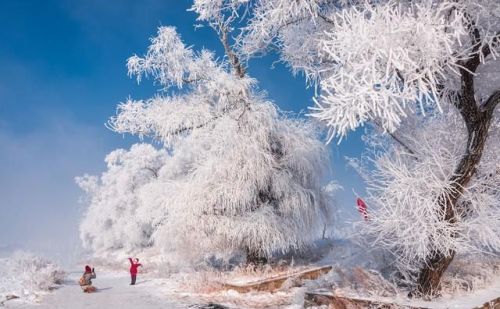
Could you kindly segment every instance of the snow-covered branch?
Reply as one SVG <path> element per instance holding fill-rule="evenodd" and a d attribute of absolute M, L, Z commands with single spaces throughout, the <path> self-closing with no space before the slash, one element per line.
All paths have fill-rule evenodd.
<path fill-rule="evenodd" d="M 147 144 L 136 144 L 129 150 L 116 150 L 107 156 L 108 170 L 99 178 L 84 178 L 78 180 L 82 187 L 89 190 L 90 207 L 80 228 L 84 245 L 98 254 L 136 249 L 160 250 L 167 249 L 195 259 L 210 253 L 246 252 L 252 255 L 269 256 L 276 252 L 303 248 L 320 235 L 330 201 L 322 187 L 324 176 L 329 170 L 328 151 L 319 138 L 318 128 L 307 121 L 287 117 L 255 89 L 255 81 L 246 75 L 234 74 L 234 63 L 216 62 L 211 53 L 204 51 L 199 53 L 185 47 L 172 28 L 161 28 L 144 58 L 136 57 L 129 66 L 130 74 L 153 77 L 165 87 L 183 87 L 182 91 L 165 92 L 148 100 L 130 100 L 118 106 L 117 115 L 109 120 L 109 127 L 119 133 L 130 133 L 140 138 L 149 137 L 159 141 L 159 150 Z"/>
<path fill-rule="evenodd" d="M 463 155 L 467 131 L 458 112 L 451 112 L 444 115 L 436 114 L 425 121 L 425 125 L 418 131 L 412 125 L 398 131 L 416 150 L 419 161 L 408 157 L 405 149 L 398 147 L 397 143 L 387 151 L 371 155 L 373 170 L 364 169 L 363 173 L 368 182 L 369 204 L 372 210 L 369 223 L 360 223 L 361 228 L 367 233 L 367 237 L 373 237 L 376 244 L 387 249 L 395 255 L 400 271 L 410 276 L 427 262 L 426 258 L 436 252 L 448 255 L 454 252 L 500 252 L 500 241 L 498 228 L 500 222 L 499 193 L 500 174 L 494 172 L 500 168 L 498 155 L 500 142 L 498 114 L 490 133 L 491 143 L 485 148 L 483 158 L 473 179 L 464 190 L 462 197 L 453 208 L 457 215 L 454 223 L 442 220 L 445 211 L 437 201 L 441 196 L 444 189 L 453 187 L 449 180 L 454 174 L 455 167 Z M 450 130 L 455 131 L 460 128 L 457 134 L 449 134 Z"/>

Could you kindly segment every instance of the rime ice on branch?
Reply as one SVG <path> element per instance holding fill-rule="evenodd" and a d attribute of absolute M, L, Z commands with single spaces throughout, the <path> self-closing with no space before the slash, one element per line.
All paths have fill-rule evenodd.
<path fill-rule="evenodd" d="M 500 144 L 500 121 L 492 125 L 489 138 L 491 142 L 485 147 L 482 159 L 473 178 L 456 204 L 457 220 L 454 224 L 441 219 L 445 216 L 444 211 L 437 201 L 443 190 L 452 188 L 449 180 L 453 175 L 455 166 L 462 156 L 464 151 L 463 141 L 466 137 L 467 131 L 458 112 L 445 109 L 445 113 L 434 113 L 423 120 L 413 116 L 405 120 L 404 125 L 394 133 L 403 141 L 407 148 L 396 142 L 392 141 L 380 132 L 367 137 L 373 148 L 366 151 L 366 157 L 355 164 L 368 185 L 369 203 L 372 207 L 369 224 L 360 223 L 360 229 L 366 237 L 373 237 L 375 245 L 386 249 L 395 254 L 397 266 L 406 279 L 412 279 L 425 262 L 427 257 L 436 251 L 478 255 L 485 252 L 494 253 L 500 251 L 500 168 L 499 164 Z"/>
<path fill-rule="evenodd" d="M 234 62 L 216 62 L 212 53 L 205 50 L 197 52 L 183 44 L 174 28 L 162 27 L 151 41 L 151 45 L 144 57 L 132 56 L 128 62 L 129 73 L 138 77 L 151 77 L 163 87 L 163 92 L 148 100 L 130 100 L 118 106 L 117 115 L 110 120 L 108 126 L 118 133 L 127 133 L 156 141 L 160 146 L 159 151 L 147 144 L 134 145 L 130 151 L 118 150 L 108 156 L 108 169 L 98 182 L 85 186 L 91 188 L 90 207 L 81 226 L 82 237 L 86 245 L 97 252 L 146 247 L 172 249 L 191 256 L 222 252 L 246 251 L 249 257 L 267 257 L 278 251 L 302 248 L 320 235 L 328 205 L 328 194 L 322 190 L 322 178 L 329 169 L 329 157 L 325 147 L 319 139 L 316 127 L 304 120 L 288 118 L 255 89 L 256 81 L 246 75 L 234 74 Z"/>

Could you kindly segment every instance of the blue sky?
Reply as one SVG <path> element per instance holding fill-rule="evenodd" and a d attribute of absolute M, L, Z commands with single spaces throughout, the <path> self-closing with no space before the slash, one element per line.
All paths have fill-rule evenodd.
<path fill-rule="evenodd" d="M 79 191 L 72 178 L 85 173 L 98 174 L 105 168 L 103 161 L 105 154 L 118 147 L 128 147 L 135 139 L 122 137 L 106 129 L 103 124 L 115 113 L 116 105 L 128 97 L 145 98 L 152 96 L 156 90 L 148 82 L 138 85 L 126 75 L 125 60 L 133 54 L 142 54 L 148 46 L 148 38 L 155 34 L 158 26 L 175 25 L 187 45 L 214 50 L 222 57 L 222 50 L 216 35 L 207 27 L 194 30 L 196 14 L 187 11 L 191 2 L 174 0 L 113 1 L 91 0 L 72 1 L 68 0 L 1 0 L 0 5 L 0 202 L 2 213 L 0 220 L 0 246 L 19 245 L 36 250 L 51 251 L 66 254 L 76 252 L 79 244 L 77 233 L 79 219 L 84 207 L 78 203 Z M 294 112 L 305 111 L 312 105 L 312 90 L 306 88 L 303 78 L 293 76 L 282 64 L 272 67 L 276 54 L 250 61 L 249 73 L 259 80 L 259 85 L 281 109 Z M 346 189 L 338 198 L 348 214 L 346 220 L 355 215 L 351 186 L 358 192 L 362 191 L 362 184 L 353 170 L 345 166 L 343 156 L 358 156 L 362 149 L 359 131 L 346 138 L 340 146 L 331 145 L 335 176 Z"/>

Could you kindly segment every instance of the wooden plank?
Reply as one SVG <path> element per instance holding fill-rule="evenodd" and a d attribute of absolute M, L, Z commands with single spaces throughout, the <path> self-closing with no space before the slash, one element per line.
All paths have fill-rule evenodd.
<path fill-rule="evenodd" d="M 318 306 L 325 305 L 335 309 L 356 309 L 367 308 L 394 309 L 398 308 L 423 309 L 427 309 L 422 307 L 412 307 L 405 305 L 400 305 L 392 303 L 387 303 L 365 299 L 360 299 L 337 296 L 330 292 L 312 292 L 310 293 L 306 293 L 305 298 L 305 307 Z M 482 306 L 473 308 L 471 309 L 500 309 L 500 297 L 485 303 Z"/>
<path fill-rule="evenodd" d="M 337 296 L 332 293 L 323 293 L 314 292 L 310 293 L 305 293 L 305 307 L 319 306 L 324 305 L 328 306 L 329 308 L 340 309 L 362 309 L 366 308 L 389 309 L 403 308 L 408 309 L 427 309 L 422 307 L 417 307 L 405 306 L 366 299 L 351 298 L 347 297 Z"/>
<path fill-rule="evenodd" d="M 324 266 L 326 267 L 321 267 L 302 271 L 294 273 L 287 274 L 275 277 L 257 281 L 249 282 L 242 284 L 222 283 L 224 289 L 228 290 L 232 289 L 241 293 L 246 293 L 252 291 L 274 291 L 282 287 L 282 286 L 288 279 L 305 280 L 311 280 L 316 279 L 322 275 L 328 273 L 332 268 L 332 266 Z"/>
<path fill-rule="evenodd" d="M 19 297 L 15 295 L 11 294 L 10 295 L 6 295 L 4 300 L 0 301 L 0 306 L 4 306 L 7 301 L 14 299 L 18 299 Z"/>

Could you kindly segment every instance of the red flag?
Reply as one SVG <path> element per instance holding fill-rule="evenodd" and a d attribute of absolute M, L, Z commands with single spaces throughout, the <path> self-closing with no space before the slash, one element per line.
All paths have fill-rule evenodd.
<path fill-rule="evenodd" d="M 367 207 L 366 203 L 360 198 L 358 196 L 357 201 L 357 206 L 358 210 L 365 220 L 366 221 L 368 220 L 368 216 Z"/>

